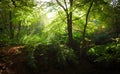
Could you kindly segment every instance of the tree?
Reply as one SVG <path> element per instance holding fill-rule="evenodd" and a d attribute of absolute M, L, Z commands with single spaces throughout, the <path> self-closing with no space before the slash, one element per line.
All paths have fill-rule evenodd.
<path fill-rule="evenodd" d="M 59 5 L 64 11 L 66 14 L 67 25 L 68 37 L 68 45 L 69 47 L 73 47 L 73 41 L 72 28 L 72 23 L 73 25 L 72 20 L 72 14 L 73 16 L 72 12 L 73 13 L 72 9 L 73 5 L 73 0 L 69 0 L 69 5 L 67 4 L 67 0 L 64 0 L 64 4 L 63 4 L 58 0 L 56 0 Z"/>
<path fill-rule="evenodd" d="M 0 7 L 0 12 L 3 14 L 1 15 L 3 20 L 1 20 L 2 25 L 4 25 L 4 27 L 8 29 L 8 35 L 10 39 L 14 39 L 14 37 L 19 35 L 20 33 L 21 27 L 21 23 L 19 22 L 23 22 L 25 19 L 23 18 L 25 17 L 20 15 L 23 15 L 23 11 L 24 13 L 25 11 L 24 15 L 27 15 L 25 13 L 30 13 L 32 13 L 30 12 L 34 9 L 33 8 L 35 5 L 33 0 L 29 0 L 28 2 L 23 0 L 19 1 L 11 0 L 4 0 L 6 1 L 2 0 L 0 3 L 1 4 Z M 18 29 L 17 31 L 15 30 Z M 16 33 L 17 32 L 19 33 Z"/>
<path fill-rule="evenodd" d="M 12 11 L 9 11 L 9 19 L 10 23 L 9 21 L 9 26 L 10 30 L 9 28 L 10 35 L 10 39 L 13 39 L 14 37 L 14 32 L 12 20 Z"/>
<path fill-rule="evenodd" d="M 86 14 L 86 19 L 83 32 L 83 37 L 82 42 L 81 55 L 82 57 L 85 56 L 86 50 L 84 49 L 86 45 L 85 42 L 86 44 L 85 36 L 86 38 L 86 31 L 88 23 L 89 14 L 94 2 L 94 0 L 92 0 Z"/>

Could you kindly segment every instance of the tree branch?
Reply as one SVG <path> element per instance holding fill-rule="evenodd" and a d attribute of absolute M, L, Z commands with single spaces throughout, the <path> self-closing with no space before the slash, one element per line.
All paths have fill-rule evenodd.
<path fill-rule="evenodd" d="M 88 23 L 88 20 L 89 14 L 94 2 L 94 0 L 92 0 L 89 7 L 87 12 L 86 15 L 86 21 L 84 27 L 83 34 L 82 45 L 80 53 L 81 58 L 87 57 L 86 56 L 86 51 L 88 50 L 85 49 L 86 45 L 86 40 L 85 39 L 86 35 L 86 31 Z"/>
<path fill-rule="evenodd" d="M 67 10 L 67 7 L 68 9 L 67 4 L 66 0 L 64 0 L 65 6 Z"/>
<path fill-rule="evenodd" d="M 16 7 L 17 7 L 14 0 L 11 0 L 13 5 Z"/>
<path fill-rule="evenodd" d="M 63 9 L 66 13 L 67 14 L 68 14 L 67 9 L 60 3 L 62 2 L 60 2 L 57 0 L 56 0 L 57 2 Z"/>
<path fill-rule="evenodd" d="M 86 30 L 88 23 L 88 19 L 90 11 L 94 2 L 94 0 L 92 0 L 92 1 L 88 9 L 86 16 L 86 21 L 84 26 L 83 37 L 83 41 L 85 37 Z"/>

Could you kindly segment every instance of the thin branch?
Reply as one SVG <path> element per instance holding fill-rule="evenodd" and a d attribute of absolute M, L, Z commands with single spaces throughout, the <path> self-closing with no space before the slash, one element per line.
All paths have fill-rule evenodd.
<path fill-rule="evenodd" d="M 67 11 L 65 7 L 60 3 L 62 2 L 60 2 L 57 0 L 56 0 L 58 4 L 62 7 L 65 12 L 67 13 Z"/>
<path fill-rule="evenodd" d="M 13 5 L 16 7 L 17 7 L 14 0 L 11 0 Z"/>
<path fill-rule="evenodd" d="M 85 37 L 86 30 L 88 23 L 88 19 L 90 11 L 94 2 L 94 0 L 92 0 L 92 1 L 87 12 L 86 17 L 86 21 L 84 26 L 84 30 L 83 37 Z"/>
<path fill-rule="evenodd" d="M 68 14 L 68 10 L 62 5 L 62 3 L 57 0 L 56 0 L 58 4 L 62 7 L 66 14 Z"/>
<path fill-rule="evenodd" d="M 88 20 L 89 14 L 94 2 L 94 0 L 92 0 L 88 9 L 86 16 L 86 21 L 84 26 L 83 35 L 83 43 L 82 48 L 84 48 L 85 44 L 86 39 L 85 41 L 86 32 L 86 29 L 88 24 Z"/>
<path fill-rule="evenodd" d="M 64 0 L 65 5 L 66 9 L 68 9 L 66 0 Z"/>

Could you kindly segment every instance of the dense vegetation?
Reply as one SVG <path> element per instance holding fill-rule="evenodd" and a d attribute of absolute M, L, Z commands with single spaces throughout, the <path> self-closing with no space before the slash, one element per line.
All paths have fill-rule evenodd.
<path fill-rule="evenodd" d="M 119 71 L 120 65 L 120 19 L 120 0 L 0 0 L 0 74 L 56 74 L 86 74 L 91 73 L 89 74 L 113 73 L 120 73 Z M 110 69 L 115 69 L 115 70 L 111 72 Z"/>

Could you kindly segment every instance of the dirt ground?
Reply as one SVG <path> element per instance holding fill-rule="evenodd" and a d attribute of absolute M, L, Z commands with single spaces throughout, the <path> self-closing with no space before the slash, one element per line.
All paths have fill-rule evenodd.
<path fill-rule="evenodd" d="M 97 67 L 90 63 L 86 60 L 81 61 L 79 64 L 75 65 L 69 65 L 65 67 L 62 68 L 64 69 L 50 68 L 49 68 L 45 70 L 41 71 L 38 69 L 31 69 L 26 65 L 27 53 L 24 49 L 26 46 L 9 46 L 7 47 L 0 47 L 0 74 L 108 74 L 106 73 L 111 74 L 120 74 L 120 71 L 118 70 L 101 69 L 97 68 Z"/>

